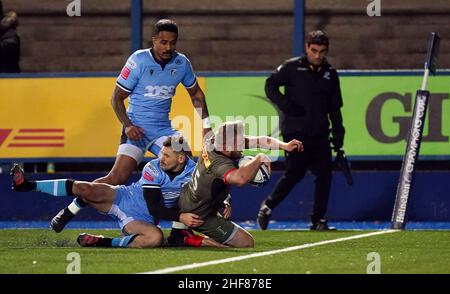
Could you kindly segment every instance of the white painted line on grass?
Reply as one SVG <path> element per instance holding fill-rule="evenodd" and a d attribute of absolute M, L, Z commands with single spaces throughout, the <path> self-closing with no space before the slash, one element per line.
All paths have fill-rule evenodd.
<path fill-rule="evenodd" d="M 322 241 L 314 243 L 310 243 L 274 250 L 250 254 L 227 258 L 198 263 L 194 263 L 180 266 L 170 267 L 152 271 L 144 272 L 140 274 L 163 274 L 175 272 L 185 270 L 214 265 L 231 262 L 239 261 L 247 259 L 276 254 L 298 250 L 329 244 L 351 240 L 357 239 L 390 233 L 396 232 L 399 230 L 384 230 L 375 232 L 346 237 L 341 238 Z"/>

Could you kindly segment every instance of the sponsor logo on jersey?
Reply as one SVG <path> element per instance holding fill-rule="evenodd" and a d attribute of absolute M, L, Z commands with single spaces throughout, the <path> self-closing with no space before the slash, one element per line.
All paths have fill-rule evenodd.
<path fill-rule="evenodd" d="M 328 71 L 326 71 L 323 76 L 323 78 L 328 79 L 326 80 L 330 80 L 330 72 Z"/>
<path fill-rule="evenodd" d="M 131 71 L 130 68 L 129 68 L 126 66 L 125 65 L 121 72 L 121 76 L 123 79 L 127 80 Z"/>
<path fill-rule="evenodd" d="M 206 169 L 208 169 L 211 164 L 211 160 L 210 162 L 207 152 L 206 146 L 204 146 L 202 150 L 202 156 Z"/>
<path fill-rule="evenodd" d="M 148 166 L 148 168 L 151 174 L 155 175 L 155 176 L 159 174 L 159 170 L 151 164 Z"/>
<path fill-rule="evenodd" d="M 224 237 L 226 234 L 226 233 L 222 227 L 220 226 L 218 226 L 216 230 L 217 231 L 223 235 Z"/>
<path fill-rule="evenodd" d="M 176 69 L 171 69 L 171 75 L 174 76 L 176 72 Z"/>
<path fill-rule="evenodd" d="M 126 66 L 130 68 L 130 69 L 134 69 L 137 68 L 137 65 L 135 61 L 130 58 L 130 60 L 129 58 L 126 64 Z"/>
<path fill-rule="evenodd" d="M 147 93 L 144 94 L 145 97 L 150 97 L 154 98 L 155 97 L 164 99 L 168 99 L 172 98 L 175 93 L 176 86 L 167 86 L 163 85 L 161 86 L 148 86 L 146 87 Z"/>
<path fill-rule="evenodd" d="M 154 181 L 154 177 L 149 173 L 146 171 L 144 171 L 144 179 L 146 179 L 148 181 L 152 182 Z"/>
<path fill-rule="evenodd" d="M 159 173 L 158 169 L 151 164 L 154 164 L 150 162 L 150 163 L 147 164 L 144 169 L 144 173 L 143 175 L 144 179 L 148 180 L 149 181 L 153 181 L 158 177 Z"/>

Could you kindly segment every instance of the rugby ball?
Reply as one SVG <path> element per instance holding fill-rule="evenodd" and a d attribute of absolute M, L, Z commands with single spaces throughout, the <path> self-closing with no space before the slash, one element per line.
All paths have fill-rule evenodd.
<path fill-rule="evenodd" d="M 261 165 L 258 171 L 255 176 L 249 183 L 254 186 L 259 187 L 265 185 L 270 179 L 270 173 L 268 169 L 265 165 Z M 249 162 L 255 157 L 252 156 L 243 156 L 239 161 L 239 167 L 246 165 Z"/>

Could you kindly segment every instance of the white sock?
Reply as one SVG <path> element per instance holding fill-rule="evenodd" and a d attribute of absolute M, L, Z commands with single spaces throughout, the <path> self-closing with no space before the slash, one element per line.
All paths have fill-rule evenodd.
<path fill-rule="evenodd" d="M 179 229 L 188 229 L 188 227 L 182 223 L 173 221 L 172 224 L 172 228 Z"/>
<path fill-rule="evenodd" d="M 81 209 L 76 202 L 76 197 L 70 204 L 68 207 L 69 211 L 73 214 L 76 215 Z"/>

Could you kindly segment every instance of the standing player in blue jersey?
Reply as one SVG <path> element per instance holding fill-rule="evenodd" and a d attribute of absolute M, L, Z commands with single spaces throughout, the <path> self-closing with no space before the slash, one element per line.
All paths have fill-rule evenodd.
<path fill-rule="evenodd" d="M 12 168 L 13 182 L 13 189 L 18 192 L 25 192 L 36 191 L 56 196 L 76 196 L 100 212 L 107 214 L 117 221 L 124 235 L 120 238 L 107 238 L 84 233 L 79 235 L 77 241 L 81 246 L 90 247 L 124 247 L 147 248 L 161 246 L 163 239 L 162 231 L 156 226 L 160 219 L 177 220 L 190 227 L 197 227 L 203 223 L 195 213 L 180 213 L 177 204 L 180 195 L 181 187 L 191 180 L 192 173 L 196 164 L 187 155 L 188 147 L 182 136 L 166 137 L 161 152 L 161 157 L 148 162 L 143 169 L 140 180 L 128 186 L 121 185 L 115 186 L 102 183 L 94 183 L 64 179 L 34 181 L 26 179 L 20 167 L 16 165 Z M 187 245 L 198 247 L 203 246 L 225 247 L 209 238 L 190 233 L 184 236 L 184 240 Z"/>
<path fill-rule="evenodd" d="M 203 119 L 203 136 L 211 131 L 208 112 L 204 94 L 198 84 L 190 62 L 186 56 L 176 51 L 178 32 L 177 24 L 173 21 L 168 19 L 162 19 L 155 24 L 152 40 L 153 45 L 150 49 L 138 50 L 129 57 L 118 78 L 111 100 L 112 106 L 123 127 L 121 141 L 115 162 L 110 172 L 104 177 L 98 179 L 93 182 L 115 185 L 124 184 L 134 170 L 142 160 L 147 149 L 158 156 L 163 141 L 167 137 L 178 133 L 171 126 L 169 114 L 176 87 L 180 82 L 184 85 L 190 96 L 194 107 Z M 65 226 L 86 204 L 79 198 L 75 198 L 71 204 L 62 210 L 52 219 L 51 224 L 52 229 L 57 232 L 62 231 Z M 126 111 L 124 100 L 129 96 L 129 106 Z M 182 229 L 182 224 L 173 226 Z"/>

